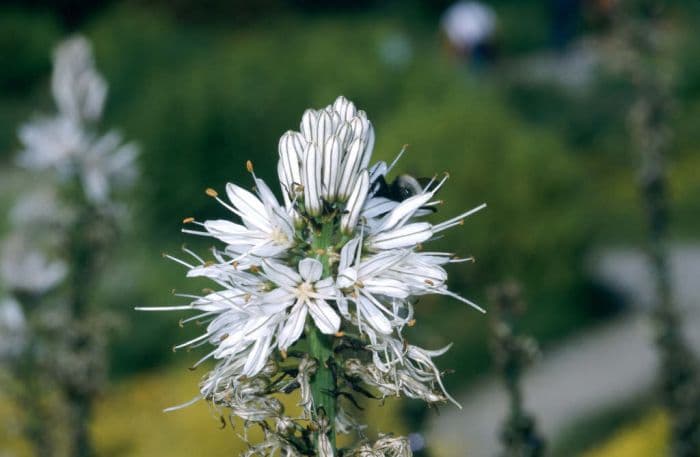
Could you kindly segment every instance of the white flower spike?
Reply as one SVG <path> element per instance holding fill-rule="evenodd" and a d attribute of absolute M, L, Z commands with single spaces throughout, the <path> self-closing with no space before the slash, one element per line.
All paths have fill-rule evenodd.
<path fill-rule="evenodd" d="M 414 297 L 430 294 L 446 295 L 480 308 L 447 288 L 446 264 L 462 261 L 448 253 L 423 251 L 421 246 L 443 231 L 462 224 L 467 217 L 485 207 L 480 206 L 436 224 L 421 219 L 441 203 L 433 197 L 448 179 L 432 180 L 423 188 L 411 177 L 415 191 L 400 198 L 384 193 L 386 175 L 397 162 L 370 164 L 376 135 L 365 113 L 341 95 L 333 104 L 319 110 L 305 110 L 298 131 L 285 132 L 279 142 L 277 171 L 284 205 L 280 205 L 265 182 L 255 176 L 251 162 L 246 166 L 253 175 L 255 192 L 234 184 L 226 185 L 227 202 L 211 189 L 206 192 L 232 213 L 234 220 L 222 219 L 199 222 L 187 217 L 183 222 L 201 227 L 183 232 L 215 238 L 225 246 L 212 249 L 213 260 L 206 261 L 189 250 L 184 250 L 196 260 L 192 263 L 168 256 L 188 268 L 188 276 L 208 277 L 217 286 L 201 295 L 179 295 L 191 300 L 190 304 L 142 310 L 195 310 L 195 315 L 185 320 L 208 324 L 204 334 L 175 348 L 196 347 L 210 342 L 215 348 L 201 360 L 213 357 L 218 363 L 201 384 L 201 397 L 227 408 L 250 423 L 272 421 L 275 430 L 266 425 L 264 442 L 251 446 L 246 455 L 278 451 L 291 455 L 335 455 L 335 431 L 361 430 L 337 403 L 338 377 L 380 396 L 401 395 L 434 403 L 451 401 L 433 359 L 448 350 L 431 351 L 406 343 L 402 330 L 415 324 Z M 287 416 L 272 394 L 300 389 L 305 418 L 315 423 L 314 436 L 304 441 L 294 434 L 309 429 L 296 425 L 293 417 Z M 347 455 L 411 455 L 404 438 L 383 437 L 372 446 L 366 444 Z M 343 348 L 352 348 L 350 358 Z"/>

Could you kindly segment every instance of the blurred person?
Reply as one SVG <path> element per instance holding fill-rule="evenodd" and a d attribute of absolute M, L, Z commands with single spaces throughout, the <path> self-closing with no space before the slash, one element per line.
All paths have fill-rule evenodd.
<path fill-rule="evenodd" d="M 473 1 L 459 1 L 448 8 L 443 15 L 441 21 L 441 28 L 448 50 L 459 58 L 478 66 L 493 60 L 496 53 L 496 45 L 495 41 L 497 24 L 497 18 L 493 9 L 485 4 Z"/>

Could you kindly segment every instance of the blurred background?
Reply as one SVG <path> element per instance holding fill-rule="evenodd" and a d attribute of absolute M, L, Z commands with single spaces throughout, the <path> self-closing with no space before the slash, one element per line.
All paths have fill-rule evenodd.
<path fill-rule="evenodd" d="M 296 129 L 304 108 L 325 106 L 342 93 L 367 112 L 378 133 L 374 159 L 392 160 L 404 144 L 410 145 L 398 168 L 419 177 L 449 170 L 451 178 L 441 192 L 441 214 L 452 215 L 486 201 L 489 207 L 434 244 L 477 260 L 450 268 L 451 288 L 488 308 L 487 287 L 512 277 L 520 282 L 528 309 L 519 324 L 541 344 L 541 357 L 524 378 L 525 404 L 536 417 L 553 456 L 661 456 L 668 434 L 667 420 L 652 396 L 656 363 L 644 311 L 653 303 L 650 274 L 641 250 L 647 228 L 637 190 L 638 156 L 630 144 L 626 118 L 635 94 L 628 78 L 614 70 L 614 0 L 500 0 L 456 6 L 450 1 L 322 1 L 306 0 L 220 1 L 4 1 L 0 7 L 0 208 L 5 216 L 18 195 L 39 184 L 39 178 L 16 167 L 17 127 L 35 114 L 52 110 L 49 84 L 52 48 L 62 39 L 79 31 L 92 41 L 97 66 L 110 85 L 104 123 L 140 145 L 140 180 L 126 198 L 132 218 L 96 288 L 99 305 L 111 311 L 120 323 L 110 339 L 110 383 L 98 400 L 91 430 L 100 456 L 149 456 L 234 455 L 239 448 L 238 430 L 220 429 L 218 417 L 203 404 L 164 415 L 161 409 L 192 399 L 203 371 L 188 372 L 187 367 L 205 353 L 174 353 L 169 348 L 198 334 L 198 329 L 178 327 L 179 314 L 138 314 L 133 307 L 174 304 L 171 290 L 190 291 L 203 286 L 185 278 L 183 268 L 160 257 L 162 252 L 178 252 L 183 242 L 200 249 L 207 246 L 180 233 L 182 218 L 224 218 L 225 211 L 204 195 L 205 187 L 222 188 L 227 181 L 248 183 L 245 161 L 252 158 L 259 176 L 274 183 L 278 139 L 287 129 Z M 430 347 L 455 344 L 437 363 L 454 371 L 446 377 L 447 387 L 465 407 L 427 410 L 418 402 L 391 402 L 366 414 L 375 430 L 409 433 L 425 456 L 493 455 L 506 403 L 489 354 L 489 319 L 453 300 L 429 297 L 417 305 L 418 324 L 408 337 Z M 671 51 L 666 60 L 674 80 L 669 167 L 672 219 L 670 256 L 675 294 L 695 348 L 700 348 L 700 179 L 700 38 L 700 3 L 675 1 L 665 12 L 663 30 Z M 18 407 L 0 393 L 0 457 L 30 455 L 18 434 Z M 0 220 L 0 235 L 8 229 L 4 215 Z"/>

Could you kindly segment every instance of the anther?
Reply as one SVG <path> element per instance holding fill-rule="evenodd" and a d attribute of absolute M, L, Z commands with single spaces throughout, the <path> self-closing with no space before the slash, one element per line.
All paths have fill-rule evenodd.
<path fill-rule="evenodd" d="M 424 282 L 429 285 L 432 286 L 434 286 L 434 282 L 433 281 L 429 279 L 425 279 Z"/>
<path fill-rule="evenodd" d="M 246 162 L 246 170 L 250 173 L 254 172 L 252 171 L 254 170 L 252 161 L 248 160 Z"/>
<path fill-rule="evenodd" d="M 416 319 L 412 319 L 407 322 L 407 324 L 410 328 L 411 327 L 415 326 L 416 322 Z"/>
<path fill-rule="evenodd" d="M 345 336 L 345 332 L 341 331 L 337 331 L 339 332 L 336 332 L 334 336 L 340 338 L 344 336 Z"/>
<path fill-rule="evenodd" d="M 206 195 L 207 195 L 214 198 L 218 197 L 218 193 L 213 189 L 211 188 L 207 188 L 205 191 Z"/>
<path fill-rule="evenodd" d="M 183 219 L 182 223 L 184 224 L 188 224 L 191 223 L 195 221 L 194 217 L 188 217 L 184 219 Z"/>

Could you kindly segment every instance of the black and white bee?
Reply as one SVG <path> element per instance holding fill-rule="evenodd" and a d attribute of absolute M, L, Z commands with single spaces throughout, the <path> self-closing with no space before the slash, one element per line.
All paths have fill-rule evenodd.
<path fill-rule="evenodd" d="M 431 180 L 427 178 L 416 178 L 407 174 L 403 174 L 394 179 L 391 183 L 388 183 L 383 175 L 378 177 L 377 182 L 377 189 L 375 196 L 387 198 L 394 201 L 401 202 L 415 195 L 422 193 L 425 187 Z"/>

